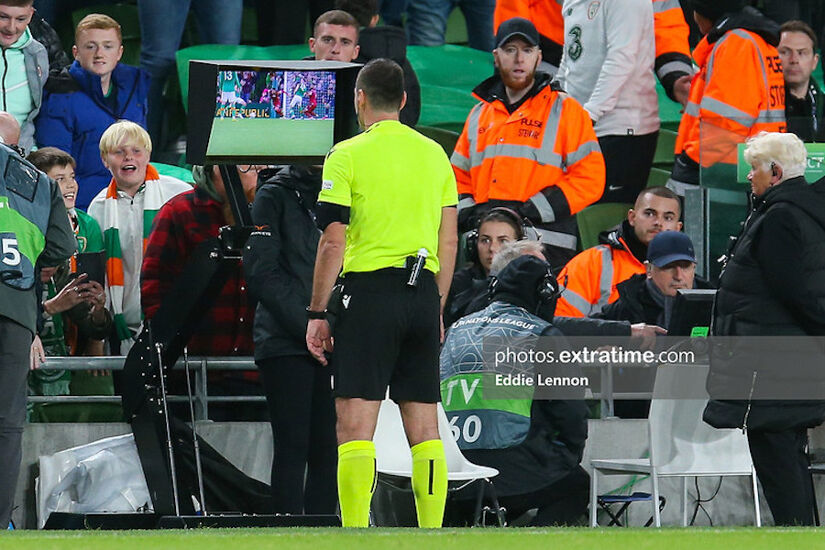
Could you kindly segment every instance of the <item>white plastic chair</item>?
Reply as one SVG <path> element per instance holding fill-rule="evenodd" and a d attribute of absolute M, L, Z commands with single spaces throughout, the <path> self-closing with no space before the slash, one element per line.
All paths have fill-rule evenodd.
<path fill-rule="evenodd" d="M 409 445 L 404 431 L 399 406 L 389 398 L 381 402 L 375 434 L 373 438 L 376 448 L 376 467 L 377 473 L 412 480 L 412 459 Z M 465 458 L 452 435 L 449 423 L 442 405 L 438 402 L 437 407 L 439 433 L 443 443 L 447 465 L 449 490 L 457 491 L 478 480 L 481 482 L 475 523 L 479 521 L 481 501 L 486 487 L 491 488 L 495 514 L 501 515 L 491 479 L 500 473 L 494 468 L 474 464 Z"/>
<path fill-rule="evenodd" d="M 755 526 L 761 526 L 761 521 L 756 476 L 750 454 L 746 435 L 736 429 L 716 429 L 703 422 L 701 417 L 708 399 L 657 399 L 656 395 L 664 395 L 667 388 L 684 387 L 689 384 L 695 388 L 697 380 L 702 382 L 706 379 L 707 367 L 676 365 L 665 365 L 658 367 L 649 414 L 650 457 L 625 459 L 594 459 L 590 461 L 592 468 L 590 502 L 590 524 L 597 527 L 598 476 L 606 475 L 649 474 L 652 486 L 651 502 L 655 527 L 661 526 L 658 478 L 667 477 L 682 477 L 681 496 L 682 525 L 687 527 L 687 481 L 690 477 L 750 476 L 752 481 Z M 702 369 L 702 373 L 697 373 L 696 369 Z"/>

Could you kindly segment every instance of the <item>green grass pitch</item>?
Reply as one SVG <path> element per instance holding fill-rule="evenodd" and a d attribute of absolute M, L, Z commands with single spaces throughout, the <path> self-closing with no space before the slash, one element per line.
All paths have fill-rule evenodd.
<path fill-rule="evenodd" d="M 333 145 L 333 136 L 334 120 L 255 119 L 241 119 L 219 118 L 214 120 L 211 135 L 206 155 L 228 156 L 233 155 L 262 155 L 304 156 L 311 155 L 324 156 Z M 328 140 L 318 138 L 320 136 L 328 136 Z"/>
<path fill-rule="evenodd" d="M 822 529 L 804 528 L 691 528 L 637 529 L 613 528 L 592 529 L 584 528 L 552 529 L 515 528 L 501 529 L 450 529 L 426 531 L 399 528 L 391 529 L 384 528 L 360 530 L 321 528 L 293 528 L 289 529 L 206 529 L 183 531 L 136 531 L 106 532 L 58 531 L 18 531 L 0 535 L 0 548 L 19 550 L 105 549 L 130 550 L 229 550 L 240 549 L 247 550 L 282 549 L 331 550 L 349 549 L 368 550 L 388 548 L 395 550 L 535 550 L 654 549 L 736 550 L 742 548 L 748 550 L 798 548 L 812 549 L 825 547 L 825 534 Z"/>

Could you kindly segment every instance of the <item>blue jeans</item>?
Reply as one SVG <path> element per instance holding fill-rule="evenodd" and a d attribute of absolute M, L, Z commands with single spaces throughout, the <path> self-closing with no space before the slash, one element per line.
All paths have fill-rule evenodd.
<path fill-rule="evenodd" d="M 462 11 L 466 21 L 469 47 L 489 52 L 494 49 L 493 17 L 495 6 L 495 0 L 408 0 L 407 13 L 407 26 L 410 45 L 417 45 L 436 46 L 444 44 L 448 17 L 457 4 Z"/>
<path fill-rule="evenodd" d="M 190 7 L 194 9 L 201 42 L 205 44 L 239 44 L 241 35 L 242 0 L 176 0 L 172 2 L 165 0 L 139 0 L 138 5 L 142 40 L 141 45 L 140 66 L 152 76 L 148 99 L 148 129 L 156 147 L 162 146 L 160 141 L 163 118 L 163 91 L 167 78 L 176 71 L 175 53 L 179 48 Z"/>

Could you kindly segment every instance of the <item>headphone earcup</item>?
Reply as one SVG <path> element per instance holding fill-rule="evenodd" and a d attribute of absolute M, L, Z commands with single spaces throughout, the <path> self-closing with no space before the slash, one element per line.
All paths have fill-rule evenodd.
<path fill-rule="evenodd" d="M 467 262 L 477 264 L 480 262 L 478 254 L 478 229 L 474 229 L 467 233 L 465 244 L 466 258 Z"/>

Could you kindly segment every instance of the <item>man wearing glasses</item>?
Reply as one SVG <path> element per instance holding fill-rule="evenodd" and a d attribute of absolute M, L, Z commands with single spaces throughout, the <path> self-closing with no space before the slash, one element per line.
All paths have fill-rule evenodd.
<path fill-rule="evenodd" d="M 535 70 L 541 60 L 538 32 L 531 22 L 522 18 L 511 18 L 500 25 L 493 53 L 497 74 L 477 86 L 473 94 L 481 101 L 471 111 L 451 159 L 456 176 L 459 198 L 459 229 L 466 232 L 477 226 L 479 217 L 495 206 L 509 206 L 535 226 L 553 270 L 557 272 L 575 254 L 577 246 L 576 213 L 599 199 L 604 189 L 605 165 L 589 115 L 578 102 L 561 91 L 551 80 L 549 75 Z"/>

